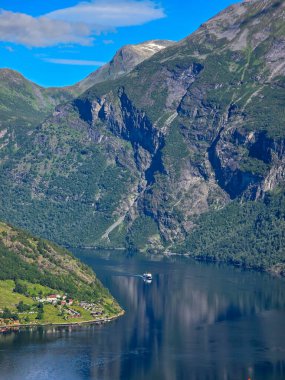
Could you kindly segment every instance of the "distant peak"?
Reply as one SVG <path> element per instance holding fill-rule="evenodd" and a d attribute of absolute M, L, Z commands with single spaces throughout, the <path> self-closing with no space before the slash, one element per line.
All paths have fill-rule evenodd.
<path fill-rule="evenodd" d="M 151 54 L 153 54 L 175 43 L 173 42 L 175 41 L 159 40 L 151 40 L 139 44 L 131 45 L 129 46 L 135 47 L 133 48 L 148 52 Z"/>
<path fill-rule="evenodd" d="M 96 84 L 104 81 L 117 78 L 133 70 L 138 64 L 151 57 L 156 53 L 176 43 L 175 41 L 165 40 L 149 40 L 144 42 L 136 44 L 130 44 L 122 46 L 115 54 L 111 61 L 92 73 L 86 78 L 74 86 L 75 91 L 82 92 Z"/>

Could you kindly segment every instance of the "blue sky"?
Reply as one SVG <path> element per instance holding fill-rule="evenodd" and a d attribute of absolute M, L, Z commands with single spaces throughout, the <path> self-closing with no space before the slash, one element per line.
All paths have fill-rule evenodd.
<path fill-rule="evenodd" d="M 82 79 L 105 62 L 109 61 L 118 49 L 125 44 L 133 44 L 152 39 L 168 39 L 177 41 L 189 35 L 203 23 L 220 11 L 238 1 L 228 0 L 122 0 L 12 0 L 0 0 L 0 35 L 1 67 L 8 67 L 20 72 L 29 79 L 43 86 L 62 86 L 72 84 Z"/>

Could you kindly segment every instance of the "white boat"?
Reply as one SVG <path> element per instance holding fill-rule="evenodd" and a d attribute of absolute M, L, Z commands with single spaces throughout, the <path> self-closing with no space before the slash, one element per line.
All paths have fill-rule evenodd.
<path fill-rule="evenodd" d="M 146 281 L 152 281 L 152 274 L 150 273 L 144 273 L 143 275 L 143 279 Z"/>

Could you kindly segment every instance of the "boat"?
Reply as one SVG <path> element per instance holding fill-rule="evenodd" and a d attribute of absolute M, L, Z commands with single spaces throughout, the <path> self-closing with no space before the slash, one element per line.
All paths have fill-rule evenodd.
<path fill-rule="evenodd" d="M 143 275 L 143 279 L 148 282 L 151 282 L 152 280 L 152 274 L 150 273 L 144 273 Z"/>

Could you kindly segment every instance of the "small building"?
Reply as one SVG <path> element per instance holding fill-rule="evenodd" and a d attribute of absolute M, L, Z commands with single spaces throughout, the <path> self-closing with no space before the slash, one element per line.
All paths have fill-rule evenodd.
<path fill-rule="evenodd" d="M 55 303 L 59 300 L 61 299 L 61 295 L 59 294 L 51 294 L 47 296 L 45 300 L 47 302 Z"/>
<path fill-rule="evenodd" d="M 48 295 L 46 298 L 46 301 L 49 302 L 53 302 L 57 301 L 57 295 L 53 294 L 50 294 L 52 295 Z"/>
<path fill-rule="evenodd" d="M 81 316 L 81 314 L 77 311 L 70 308 L 68 308 L 67 311 L 67 313 L 70 315 L 67 317 L 72 318 L 80 318 Z"/>

